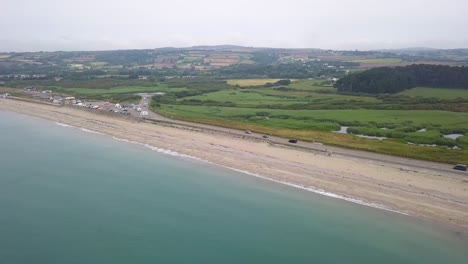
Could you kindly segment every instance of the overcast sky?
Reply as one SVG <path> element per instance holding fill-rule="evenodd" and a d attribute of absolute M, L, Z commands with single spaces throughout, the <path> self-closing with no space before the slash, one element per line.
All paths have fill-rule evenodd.
<path fill-rule="evenodd" d="M 267 0 L 100 0 L 0 0 L 0 51 L 108 50 L 113 49 L 135 49 L 165 47 L 169 46 L 180 47 L 203 45 L 231 44 L 249 46 L 296 48 L 352 49 L 366 50 L 371 49 L 415 47 L 452 48 L 468 48 L 468 0 L 462 0 L 289 0 L 285 1 Z"/>

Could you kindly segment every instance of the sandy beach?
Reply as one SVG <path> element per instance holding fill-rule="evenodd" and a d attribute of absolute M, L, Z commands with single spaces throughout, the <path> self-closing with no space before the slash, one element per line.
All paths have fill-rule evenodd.
<path fill-rule="evenodd" d="M 146 123 L 138 120 L 120 118 L 67 107 L 59 107 L 7 99 L 2 99 L 0 103 L 0 110 L 16 112 L 102 133 L 121 139 L 137 142 L 195 157 L 222 166 L 231 168 L 317 192 L 335 193 L 346 199 L 400 212 L 441 223 L 455 225 L 468 230 L 468 175 L 447 172 L 441 175 L 440 171 L 400 168 L 392 164 L 378 163 L 365 159 L 359 159 L 342 155 L 326 155 L 322 153 L 269 144 L 265 142 L 244 139 L 227 134 L 207 130 Z"/>

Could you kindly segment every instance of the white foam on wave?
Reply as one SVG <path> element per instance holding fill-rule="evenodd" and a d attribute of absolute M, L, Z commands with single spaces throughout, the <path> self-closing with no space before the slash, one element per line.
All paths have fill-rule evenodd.
<path fill-rule="evenodd" d="M 73 126 L 65 124 L 58 122 L 54 123 L 59 126 L 66 127 L 73 127 Z"/>
<path fill-rule="evenodd" d="M 225 166 L 222 167 L 239 172 L 256 177 L 266 180 L 286 185 L 303 190 L 326 196 L 362 205 L 374 208 L 388 211 L 405 215 L 409 215 L 409 214 L 401 211 L 395 210 L 381 204 L 364 201 L 364 200 L 348 196 L 341 195 L 334 193 L 330 192 L 310 186 L 306 186 L 285 181 L 282 181 L 260 175 L 243 170 Z"/>
<path fill-rule="evenodd" d="M 104 133 L 99 132 L 91 130 L 85 128 L 77 127 L 70 125 L 58 122 L 56 122 L 56 125 L 63 127 L 74 128 L 81 130 L 81 131 L 94 134 L 105 135 Z"/>
<path fill-rule="evenodd" d="M 85 132 L 90 133 L 102 135 L 106 135 L 103 133 L 91 130 L 84 128 L 80 128 L 80 130 Z"/>
<path fill-rule="evenodd" d="M 151 145 L 138 142 L 120 138 L 113 136 L 113 139 L 124 142 L 139 145 L 150 149 L 159 153 L 160 153 L 176 157 L 186 158 L 195 160 L 199 161 L 208 162 L 208 161 L 201 159 L 197 157 L 181 153 L 167 149 L 162 148 L 153 146 Z"/>

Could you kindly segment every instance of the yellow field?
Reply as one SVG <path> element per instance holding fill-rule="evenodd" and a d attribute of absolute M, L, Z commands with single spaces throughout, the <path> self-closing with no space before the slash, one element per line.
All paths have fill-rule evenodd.
<path fill-rule="evenodd" d="M 230 79 L 232 80 L 227 80 L 227 83 L 230 85 L 237 85 L 242 87 L 251 86 L 259 86 L 263 85 L 267 83 L 274 83 L 280 80 L 281 79 Z"/>

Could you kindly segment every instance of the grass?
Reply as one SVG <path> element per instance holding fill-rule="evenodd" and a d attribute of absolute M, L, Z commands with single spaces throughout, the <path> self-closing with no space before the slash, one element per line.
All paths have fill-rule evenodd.
<path fill-rule="evenodd" d="M 227 83 L 234 86 L 237 85 L 241 87 L 254 86 L 261 86 L 267 83 L 274 83 L 280 80 L 281 79 L 230 79 L 232 80 L 227 80 Z"/>
<path fill-rule="evenodd" d="M 350 62 L 354 62 L 364 64 L 389 64 L 400 63 L 401 61 L 401 59 L 395 58 L 380 58 L 378 59 L 367 59 L 353 60 Z"/>
<path fill-rule="evenodd" d="M 320 92 L 337 93 L 337 89 L 333 87 L 327 86 L 322 86 L 323 81 L 317 80 L 297 80 L 299 81 L 292 82 L 289 86 L 289 88 L 297 90 L 307 91 L 311 91 L 315 92 L 320 91 Z"/>
<path fill-rule="evenodd" d="M 72 94 L 83 96 L 108 95 L 113 94 L 131 94 L 149 92 L 147 93 L 154 92 L 159 92 L 178 91 L 185 90 L 185 88 L 176 88 L 168 87 L 162 84 L 157 86 L 121 86 L 105 89 L 81 88 L 70 88 L 56 87 L 55 90 L 59 92 L 67 93 Z"/>
<path fill-rule="evenodd" d="M 450 163 L 468 163 L 468 150 L 450 150 L 445 147 L 425 147 L 407 144 L 399 139 L 389 139 L 381 141 L 359 138 L 351 135 L 332 133 L 328 131 L 339 129 L 339 122 L 357 122 L 361 124 L 367 124 L 382 125 L 387 122 L 399 127 L 431 124 L 435 127 L 462 127 L 467 129 L 468 113 L 455 113 L 440 111 L 383 111 L 361 110 L 352 111 L 340 110 L 296 111 L 266 109 L 262 111 L 242 108 L 168 105 L 164 105 L 156 109 L 156 111 L 169 117 L 190 121 L 249 130 L 289 138 L 293 137 L 301 140 L 321 142 L 327 144 L 406 157 Z M 266 112 L 270 116 L 265 116 Z M 438 132 L 429 132 L 429 134 Z"/>
<path fill-rule="evenodd" d="M 433 88 L 421 87 L 417 87 L 400 93 L 402 95 L 404 95 L 412 97 L 423 97 L 430 98 L 434 97 L 435 98 L 448 99 L 463 98 L 468 99 L 468 90 L 458 89 L 453 89 Z"/>
<path fill-rule="evenodd" d="M 310 104 L 310 107 L 316 109 L 322 106 L 325 108 L 331 105 L 345 105 L 353 102 L 374 103 L 379 103 L 380 99 L 373 97 L 346 95 L 337 94 L 336 88 L 331 87 L 319 86 L 322 81 L 312 80 L 299 80 L 292 82 L 288 87 L 279 87 L 267 88 L 263 87 L 235 88 L 227 89 L 190 97 L 185 97 L 177 101 L 182 104 L 191 104 L 186 101 L 193 100 L 208 101 L 213 101 L 221 103 L 228 102 L 234 103 L 237 107 L 245 107 L 256 108 L 260 107 L 275 108 L 283 106 L 279 108 L 286 108 L 295 104 Z"/>
<path fill-rule="evenodd" d="M 229 120 L 239 120 L 239 117 L 245 117 L 254 116 L 259 112 L 263 112 L 268 113 L 269 121 L 261 121 L 265 124 L 271 124 L 276 121 L 271 117 L 279 116 L 283 119 L 300 120 L 315 122 L 332 121 L 338 124 L 348 125 L 353 124 L 360 126 L 373 125 L 377 127 L 392 126 L 396 128 L 403 128 L 407 127 L 416 128 L 447 128 L 468 130 L 468 113 L 461 113 L 442 111 L 415 111 L 393 110 L 293 110 L 271 109 L 258 109 L 235 107 L 187 106 L 189 105 L 174 105 L 173 107 L 165 106 L 162 110 L 165 114 L 176 117 L 185 116 L 195 118 L 207 118 L 212 117 L 221 118 Z"/>

